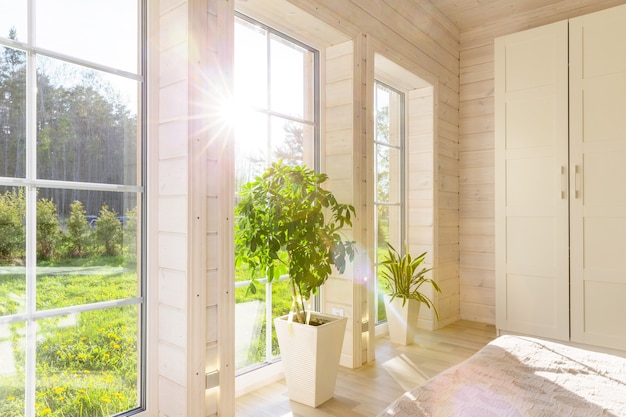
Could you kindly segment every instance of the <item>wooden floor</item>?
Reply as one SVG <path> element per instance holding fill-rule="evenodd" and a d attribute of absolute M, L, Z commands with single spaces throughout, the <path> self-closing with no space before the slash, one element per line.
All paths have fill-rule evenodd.
<path fill-rule="evenodd" d="M 420 330 L 416 338 L 416 344 L 405 346 L 392 344 L 387 337 L 376 339 L 376 361 L 355 370 L 340 367 L 334 397 L 316 409 L 288 400 L 284 379 L 275 383 L 236 399 L 236 417 L 350 417 L 375 416 L 394 400 L 408 390 L 429 378 L 467 358 L 496 337 L 495 326 L 464 321 L 460 321 L 439 330 L 433 331 Z"/>

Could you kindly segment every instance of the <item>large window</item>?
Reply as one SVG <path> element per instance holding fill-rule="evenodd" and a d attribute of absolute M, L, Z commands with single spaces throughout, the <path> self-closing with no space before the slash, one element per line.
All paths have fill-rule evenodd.
<path fill-rule="evenodd" d="M 374 140 L 375 166 L 375 180 L 374 203 L 375 215 L 374 222 L 375 238 L 375 261 L 376 277 L 378 277 L 381 269 L 382 257 L 386 251 L 388 243 L 401 252 L 403 251 L 405 234 L 404 195 L 405 186 L 404 182 L 405 162 L 404 148 L 405 136 L 405 98 L 404 94 L 377 80 L 375 86 L 375 135 Z M 386 320 L 386 316 L 383 299 L 383 292 L 377 279 L 376 292 L 377 305 L 376 312 L 376 324 Z"/>
<path fill-rule="evenodd" d="M 109 416 L 135 412 L 145 407 L 144 338 L 145 307 L 144 222 L 145 217 L 144 166 L 145 133 L 142 128 L 144 91 L 142 53 L 145 36 L 142 28 L 143 2 L 139 0 L 19 0 L 0 2 L 0 415 L 5 417 L 66 416 Z"/>
<path fill-rule="evenodd" d="M 238 15 L 235 26 L 235 70 L 234 77 L 236 110 L 235 139 L 235 160 L 236 190 L 260 174 L 273 162 L 279 159 L 290 165 L 305 165 L 315 169 L 319 131 L 318 100 L 318 53 L 311 48 L 285 35 L 242 15 Z M 260 286 L 256 294 L 247 294 L 246 290 L 251 274 L 243 267 L 237 267 L 236 275 L 236 369 L 241 373 L 274 361 L 278 354 L 278 347 L 273 329 L 273 318 L 288 313 L 291 301 L 290 294 L 285 281 Z"/>

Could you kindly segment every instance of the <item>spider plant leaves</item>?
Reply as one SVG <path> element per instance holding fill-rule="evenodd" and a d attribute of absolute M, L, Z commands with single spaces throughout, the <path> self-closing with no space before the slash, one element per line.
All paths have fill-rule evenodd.
<path fill-rule="evenodd" d="M 404 250 L 404 255 L 400 254 L 391 244 L 387 243 L 387 252 L 381 263 L 382 268 L 380 275 L 382 279 L 383 286 L 393 301 L 397 297 L 402 298 L 403 307 L 408 299 L 414 299 L 419 301 L 424 304 L 429 308 L 433 308 L 438 319 L 439 317 L 438 312 L 431 299 L 420 290 L 421 286 L 429 283 L 436 292 L 441 292 L 441 289 L 435 281 L 425 276 L 431 269 L 422 266 L 428 252 L 424 252 L 415 258 L 409 253 L 408 244 L 405 243 Z"/>

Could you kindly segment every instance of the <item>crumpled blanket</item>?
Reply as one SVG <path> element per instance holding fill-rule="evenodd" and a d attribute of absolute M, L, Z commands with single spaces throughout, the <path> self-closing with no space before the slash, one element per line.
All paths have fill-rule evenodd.
<path fill-rule="evenodd" d="M 532 416 L 551 417 L 574 416 L 578 417 L 603 416 L 626 416 L 626 358 L 528 337 L 506 335 L 496 339 L 465 361 L 437 375 L 399 398 L 382 412 L 379 417 L 439 416 L 446 417 L 485 417 Z"/>

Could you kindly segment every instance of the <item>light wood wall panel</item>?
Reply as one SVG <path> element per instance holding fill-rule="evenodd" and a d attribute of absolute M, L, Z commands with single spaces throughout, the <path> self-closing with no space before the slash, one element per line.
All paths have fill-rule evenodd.
<path fill-rule="evenodd" d="M 458 7 L 459 15 L 451 19 L 466 28 L 460 32 L 460 79 L 459 112 L 460 189 L 459 200 L 460 230 L 460 297 L 461 318 L 491 324 L 495 324 L 495 231 L 494 226 L 495 204 L 494 151 L 494 113 L 493 109 L 494 87 L 494 52 L 493 44 L 496 37 L 547 24 L 625 3 L 625 0 L 560 0 L 547 5 L 541 1 L 516 2 L 512 0 L 492 2 L 489 7 L 482 7 L 479 1 L 452 2 L 448 0 L 437 0 L 443 10 L 453 6 Z M 510 7 L 509 13 L 502 15 L 502 8 Z"/>
<path fill-rule="evenodd" d="M 187 366 L 186 333 L 187 328 L 186 311 L 188 306 L 187 257 L 187 224 L 173 224 L 161 215 L 159 210 L 157 258 L 158 268 L 158 299 L 157 318 L 158 346 L 157 350 L 158 362 L 158 406 L 160 414 L 184 417 L 187 413 Z M 161 2 L 159 12 L 159 83 L 158 90 L 159 114 L 158 193 L 159 207 L 164 208 L 175 203 L 177 210 L 186 214 L 188 206 L 187 179 L 188 151 L 186 140 L 187 126 L 185 122 L 184 105 L 188 98 L 186 67 L 169 70 L 164 59 L 187 60 L 188 45 L 187 30 L 177 31 L 176 26 L 186 28 L 188 8 L 186 2 L 171 3 Z M 176 292 L 167 292 L 171 287 L 178 288 Z M 176 136 L 172 133 L 183 133 Z"/>
<path fill-rule="evenodd" d="M 232 39 L 233 4 L 224 0 L 161 0 L 158 4 L 158 82 L 152 87 L 158 104 L 157 129 L 158 133 L 157 190 L 158 210 L 156 225 L 158 240 L 155 259 L 158 271 L 157 344 L 157 383 L 153 385 L 158 391 L 158 415 L 189 417 L 195 416 L 232 415 L 234 407 L 233 330 L 224 332 L 220 329 L 234 328 L 231 307 L 232 290 L 219 283 L 233 280 L 219 280 L 224 275 L 231 276 L 232 261 L 231 250 L 220 249 L 232 246 L 232 227 L 226 219 L 232 219 L 232 199 L 229 186 L 231 159 L 228 154 L 229 132 L 217 124 L 218 113 L 207 111 L 208 97 L 226 97 L 231 85 L 229 72 L 232 55 L 220 48 L 227 44 L 224 40 Z M 220 371 L 220 389 L 205 390 L 205 373 Z M 207 80 L 220 80 L 207 86 Z M 218 349 L 218 342 L 223 342 L 222 349 Z M 215 101 L 214 108 L 223 104 Z"/>
<path fill-rule="evenodd" d="M 328 189 L 332 191 L 340 202 L 354 205 L 359 210 L 358 203 L 355 199 L 354 163 L 356 150 L 354 145 L 355 129 L 355 112 L 359 108 L 353 101 L 355 85 L 355 42 L 351 40 L 325 48 L 325 58 L 326 75 L 324 89 L 325 96 L 323 113 L 325 117 L 324 135 L 334 139 L 325 142 L 322 154 L 323 170 L 329 177 Z M 355 327 L 355 323 L 360 323 L 360 318 L 355 316 L 358 295 L 354 283 L 354 265 L 350 263 L 342 275 L 334 273 L 330 276 L 324 289 L 322 311 L 332 312 L 333 308 L 341 310 L 348 319 L 340 360 L 340 365 L 352 368 L 360 366 L 359 355 L 355 355 L 355 348 L 359 343 L 357 337 L 359 333 Z M 353 235 L 352 231 L 346 230 L 348 238 Z"/>

